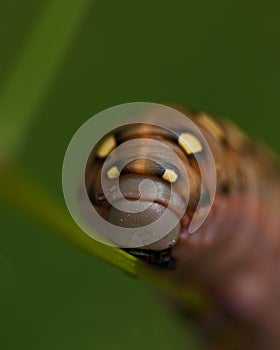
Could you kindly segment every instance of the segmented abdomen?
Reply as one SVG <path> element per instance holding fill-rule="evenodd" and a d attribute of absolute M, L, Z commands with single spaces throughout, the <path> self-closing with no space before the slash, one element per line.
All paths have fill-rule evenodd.
<path fill-rule="evenodd" d="M 194 119 L 208 142 L 215 160 L 217 171 L 217 190 L 214 202 L 208 217 L 198 231 L 191 235 L 186 232 L 181 233 L 172 253 L 178 263 L 177 268 L 172 274 L 175 279 L 181 283 L 198 286 L 209 295 L 218 307 L 219 312 L 230 321 L 230 327 L 234 324 L 230 339 L 225 340 L 224 348 L 241 349 L 251 348 L 258 349 L 280 349 L 280 343 L 279 329 L 280 325 L 280 182 L 278 163 L 274 155 L 262 145 L 252 141 L 228 121 L 216 121 L 205 114 L 198 114 Z M 219 328 L 221 320 L 206 322 L 208 327 Z"/>
<path fill-rule="evenodd" d="M 106 237 L 116 245 L 149 262 L 172 270 L 159 272 L 167 275 L 178 283 L 186 286 L 194 286 L 209 298 L 215 307 L 197 321 L 205 337 L 212 339 L 209 343 L 221 345 L 223 349 L 280 349 L 280 214 L 280 179 L 278 163 L 273 154 L 262 145 L 251 140 L 235 126 L 227 120 L 216 120 L 204 113 L 187 113 L 202 135 L 191 129 L 185 129 L 180 125 L 174 125 L 171 131 L 156 125 L 159 119 L 130 125 L 114 130 L 95 147 L 87 163 L 85 177 L 88 196 L 99 215 L 120 228 L 136 228 L 141 237 L 141 228 L 158 219 L 169 205 L 171 217 L 178 215 L 179 223 L 171 232 L 163 237 L 149 241 L 148 236 L 141 240 L 132 235 L 128 244 L 121 244 L 117 235 Z M 217 189 L 212 201 L 208 182 L 203 183 L 199 163 L 206 163 L 208 146 L 213 157 L 217 174 Z M 207 207 L 211 208 L 206 219 L 194 233 L 190 233 L 189 225 L 196 212 L 203 211 Z M 138 201 L 140 205 L 152 202 L 147 210 L 132 213 L 114 207 L 115 202 L 122 205 Z M 148 191 L 141 196 L 138 188 L 145 179 L 152 181 L 155 191 L 153 195 Z M 120 145 L 124 145 L 123 151 L 113 156 L 111 152 Z M 101 170 L 106 160 L 104 185 L 104 189 L 101 179 Z M 180 170 L 188 174 L 188 186 L 183 182 Z M 178 210 L 186 203 L 184 215 L 180 216 Z M 175 153 L 174 158 L 170 157 L 163 146 Z M 121 191 L 116 194 L 116 185 L 114 181 L 119 182 Z M 136 145 L 125 147 L 132 140 L 138 140 Z M 111 197 L 112 203 L 106 199 L 106 192 Z M 175 196 L 169 194 L 173 185 Z M 186 198 L 189 189 L 190 199 Z M 166 109 L 159 109 L 160 113 Z M 152 141 L 159 141 L 162 145 Z"/>

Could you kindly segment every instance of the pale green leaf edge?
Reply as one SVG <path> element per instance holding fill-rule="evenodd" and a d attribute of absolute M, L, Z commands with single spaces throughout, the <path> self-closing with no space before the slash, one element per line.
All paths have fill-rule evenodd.
<path fill-rule="evenodd" d="M 4 168 L 0 169 L 0 197 L 11 204 L 13 208 L 19 209 L 29 216 L 42 223 L 60 236 L 67 240 L 72 244 L 92 255 L 122 270 L 131 275 L 136 276 L 147 281 L 153 285 L 158 289 L 172 296 L 189 308 L 199 312 L 205 312 L 210 306 L 207 299 L 201 292 L 190 287 L 181 286 L 176 284 L 163 273 L 156 269 L 150 268 L 140 260 L 118 248 L 100 243 L 87 235 L 77 226 L 64 205 L 63 206 L 33 179 L 25 175 L 18 167 L 7 166 Z"/>

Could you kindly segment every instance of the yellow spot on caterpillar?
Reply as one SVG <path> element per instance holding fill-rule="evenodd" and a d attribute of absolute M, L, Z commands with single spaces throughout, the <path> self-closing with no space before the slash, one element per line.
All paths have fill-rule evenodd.
<path fill-rule="evenodd" d="M 203 149 L 201 142 L 199 141 L 197 137 L 190 133 L 182 133 L 179 138 L 178 141 L 179 144 L 185 152 L 189 155 L 201 152 Z"/>
<path fill-rule="evenodd" d="M 107 172 L 107 177 L 110 179 L 114 179 L 119 177 L 120 173 L 117 167 L 115 166 L 111 167 Z"/>
<path fill-rule="evenodd" d="M 107 157 L 110 153 L 116 146 L 116 141 L 114 136 L 112 135 L 110 135 L 104 140 L 97 150 L 96 154 L 97 154 L 98 157 L 103 158 Z"/>
<path fill-rule="evenodd" d="M 166 169 L 162 177 L 165 180 L 171 183 L 175 182 L 177 180 L 178 176 L 176 172 L 172 169 Z"/>
<path fill-rule="evenodd" d="M 215 138 L 219 140 L 223 139 L 224 135 L 223 129 L 219 126 L 217 122 L 211 118 L 211 117 L 204 113 L 200 113 L 197 117 L 197 119 L 198 123 L 211 133 Z"/>

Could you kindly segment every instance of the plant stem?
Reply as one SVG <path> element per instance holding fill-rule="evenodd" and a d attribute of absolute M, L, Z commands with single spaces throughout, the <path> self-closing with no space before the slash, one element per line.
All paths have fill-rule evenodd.
<path fill-rule="evenodd" d="M 196 312 L 205 312 L 209 307 L 208 302 L 205 298 L 199 291 L 177 285 L 164 274 L 158 270 L 150 268 L 138 259 L 118 248 L 103 244 L 86 235 L 74 222 L 69 213 L 49 194 L 35 181 L 24 175 L 19 169 L 11 167 L 0 170 L 0 197 L 30 216 L 41 222 L 74 245 L 94 256 L 130 274 L 148 281 L 158 289 L 165 293 L 170 295 Z"/>

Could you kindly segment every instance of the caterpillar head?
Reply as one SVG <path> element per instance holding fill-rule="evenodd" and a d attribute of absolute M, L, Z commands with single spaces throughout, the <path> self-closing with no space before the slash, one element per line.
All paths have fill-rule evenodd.
<path fill-rule="evenodd" d="M 170 149 L 171 140 L 166 140 L 163 130 L 155 126 L 143 124 L 132 124 L 118 129 L 103 138 L 93 150 L 88 160 L 85 175 L 87 192 L 94 207 L 102 217 L 113 225 L 132 230 L 130 240 L 125 243 L 123 248 L 138 248 L 158 251 L 170 248 L 176 243 L 181 227 L 181 218 L 185 214 L 187 193 L 179 193 L 179 186 L 183 186 L 183 180 L 179 178 L 183 174 L 187 175 L 184 167 L 179 157 L 174 150 Z M 110 237 L 117 245 L 120 237 Z M 171 228 L 168 232 L 167 227 Z"/>
<path fill-rule="evenodd" d="M 179 112 L 169 107 L 152 104 L 148 104 L 140 114 L 138 109 L 135 117 L 117 127 L 111 128 L 94 142 L 97 137 L 98 131 L 94 130 L 91 137 L 89 130 L 94 128 L 83 126 L 85 136 L 83 140 L 85 150 L 79 153 L 87 154 L 85 165 L 80 169 L 85 169 L 82 178 L 84 184 L 81 189 L 78 209 L 83 222 L 79 221 L 79 225 L 88 233 L 89 227 L 94 227 L 97 232 L 93 237 L 104 243 L 114 245 L 137 255 L 148 254 L 152 261 L 156 260 L 155 255 L 164 261 L 168 260 L 166 254 L 176 243 L 182 231 L 190 228 L 194 221 L 198 225 L 205 215 L 205 209 L 202 213 L 198 209 L 205 208 L 205 199 L 210 197 L 207 188 L 209 175 L 205 170 L 208 164 L 206 155 L 207 145 L 194 124 Z"/>

